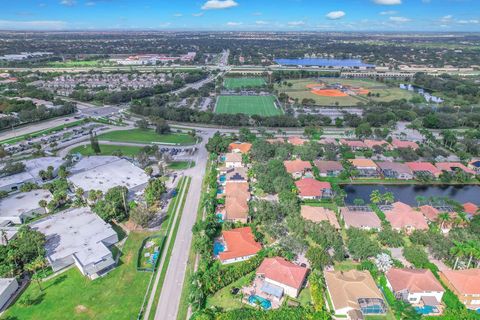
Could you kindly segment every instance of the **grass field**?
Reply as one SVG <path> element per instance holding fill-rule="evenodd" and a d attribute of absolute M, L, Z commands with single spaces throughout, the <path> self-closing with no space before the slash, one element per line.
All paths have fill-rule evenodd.
<path fill-rule="evenodd" d="M 217 105 L 215 111 L 216 113 L 233 114 L 241 113 L 251 115 L 270 116 L 274 116 L 283 114 L 283 111 L 275 106 L 275 96 L 221 96 L 218 98 Z"/>
<path fill-rule="evenodd" d="M 168 163 L 168 168 L 172 170 L 183 170 L 188 169 L 195 166 L 195 162 L 185 161 L 176 161 L 169 164 Z"/>
<path fill-rule="evenodd" d="M 365 79 L 352 79 L 330 78 L 322 78 L 321 81 L 328 83 L 339 83 L 346 85 L 357 87 L 360 87 L 369 91 L 374 95 L 379 94 L 379 97 L 374 96 L 369 98 L 367 95 L 362 95 L 338 97 L 332 97 L 313 94 L 307 86 L 318 82 L 313 79 L 289 80 L 288 82 L 292 83 L 291 87 L 280 86 L 276 85 L 275 88 L 280 92 L 284 92 L 294 99 L 296 98 L 300 101 L 305 98 L 314 100 L 317 105 L 330 106 L 354 106 L 360 102 L 367 103 L 370 101 L 381 101 L 386 102 L 399 99 L 410 99 L 415 95 L 411 92 L 397 88 L 391 88 L 382 83 L 373 80 Z"/>
<path fill-rule="evenodd" d="M 128 146 L 112 145 L 100 144 L 101 153 L 98 155 L 111 155 L 119 152 L 125 156 L 135 156 L 144 148 L 139 146 Z M 70 153 L 79 153 L 84 156 L 97 155 L 93 151 L 89 143 L 85 145 L 79 146 L 71 150 Z"/>
<path fill-rule="evenodd" d="M 79 270 L 75 267 L 43 283 L 43 293 L 36 283 L 32 282 L 16 303 L 8 309 L 1 319 L 59 320 L 70 319 L 101 319 L 105 320 L 128 319 L 136 319 L 151 273 L 143 272 L 137 272 L 136 267 L 137 251 L 143 239 L 152 233 L 145 232 L 131 232 L 125 244 L 121 258 L 118 266 L 104 277 L 92 281 L 82 275 Z M 26 305 L 22 302 L 27 295 L 33 303 Z"/>
<path fill-rule="evenodd" d="M 64 61 L 66 62 L 59 61 L 49 62 L 48 65 L 49 67 L 60 68 L 83 67 L 92 67 L 107 66 L 111 66 L 115 65 L 115 63 L 106 61 L 104 60 L 81 60 L 77 61 Z"/>
<path fill-rule="evenodd" d="M 152 130 L 131 129 L 133 130 L 124 130 L 114 131 L 102 134 L 98 136 L 99 140 L 119 142 L 146 143 L 153 143 L 151 142 L 162 143 L 184 145 L 194 144 L 196 141 L 196 139 L 190 135 L 181 133 L 173 133 L 160 135 Z"/>
<path fill-rule="evenodd" d="M 265 80 L 262 78 L 247 77 L 244 77 L 240 78 L 225 78 L 224 83 L 225 88 L 228 89 L 251 88 L 252 87 L 260 87 L 266 84 Z"/>

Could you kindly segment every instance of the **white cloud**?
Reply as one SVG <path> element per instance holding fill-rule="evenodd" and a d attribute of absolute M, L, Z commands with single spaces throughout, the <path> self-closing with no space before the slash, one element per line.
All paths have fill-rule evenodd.
<path fill-rule="evenodd" d="M 203 10 L 218 9 L 224 9 L 238 6 L 238 3 L 233 0 L 208 0 L 202 7 Z"/>
<path fill-rule="evenodd" d="M 57 20 L 44 20 L 24 21 L 0 20 L 0 29 L 4 29 L 15 30 L 19 29 L 24 30 L 57 30 L 62 29 L 66 27 L 66 22 Z"/>
<path fill-rule="evenodd" d="M 343 18 L 346 14 L 344 11 L 331 11 L 333 12 L 329 12 L 326 16 L 328 19 L 335 20 Z"/>
<path fill-rule="evenodd" d="M 393 10 L 386 10 L 388 11 L 384 11 L 380 12 L 380 15 L 394 15 L 398 13 L 397 11 Z"/>
<path fill-rule="evenodd" d="M 412 20 L 410 19 L 405 17 L 395 16 L 391 16 L 393 17 L 389 17 L 389 20 L 393 22 L 402 23 L 409 22 Z"/>
<path fill-rule="evenodd" d="M 267 21 L 261 20 L 257 20 L 255 23 L 258 25 L 266 25 L 269 23 Z"/>
<path fill-rule="evenodd" d="M 195 17 L 200 17 L 204 15 L 204 13 L 202 12 L 198 13 L 192 13 L 192 16 Z"/>
<path fill-rule="evenodd" d="M 475 19 L 472 19 L 468 20 L 458 20 L 458 23 L 461 24 L 479 24 L 480 22 L 480 20 Z"/>
<path fill-rule="evenodd" d="M 376 4 L 383 5 L 398 5 L 402 4 L 402 0 L 373 0 Z"/>
<path fill-rule="evenodd" d="M 238 26 L 242 24 L 242 22 L 227 22 L 226 25 L 229 26 Z"/>
<path fill-rule="evenodd" d="M 305 25 L 305 22 L 300 20 L 301 21 L 291 21 L 287 23 L 287 25 L 292 26 L 301 26 Z"/>
<path fill-rule="evenodd" d="M 76 5 L 76 0 L 61 0 L 60 3 L 61 5 L 68 6 L 72 6 Z"/>

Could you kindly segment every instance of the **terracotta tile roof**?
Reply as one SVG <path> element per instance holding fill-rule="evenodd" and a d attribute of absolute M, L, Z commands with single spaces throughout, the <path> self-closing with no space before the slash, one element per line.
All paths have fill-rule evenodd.
<path fill-rule="evenodd" d="M 230 151 L 241 152 L 239 153 L 245 154 L 249 152 L 253 144 L 244 142 L 242 143 L 230 143 L 229 148 Z"/>
<path fill-rule="evenodd" d="M 349 271 L 325 271 L 324 274 L 327 287 L 335 310 L 339 310 L 345 308 L 360 309 L 358 301 L 361 298 L 379 299 L 384 300 L 383 296 L 372 277 L 368 271 L 359 271 L 354 269 Z"/>
<path fill-rule="evenodd" d="M 359 140 L 352 140 L 340 139 L 340 144 L 348 146 L 352 148 L 367 148 L 366 144 L 363 141 Z"/>
<path fill-rule="evenodd" d="M 326 145 L 330 144 L 335 145 L 337 144 L 337 141 L 333 138 L 323 138 L 319 140 L 318 143 L 322 145 Z"/>
<path fill-rule="evenodd" d="M 354 167 L 359 168 L 370 168 L 370 167 L 374 168 L 378 168 L 378 167 L 375 162 L 370 159 L 351 159 L 349 160 L 353 165 Z"/>
<path fill-rule="evenodd" d="M 249 210 L 248 201 L 250 198 L 249 187 L 247 182 L 227 182 L 225 186 L 225 203 L 226 219 L 247 219 Z"/>
<path fill-rule="evenodd" d="M 284 143 L 285 141 L 285 139 L 280 137 L 276 137 L 278 138 L 266 139 L 267 142 L 271 144 L 280 143 Z"/>
<path fill-rule="evenodd" d="M 401 202 L 396 202 L 392 204 L 393 209 L 389 210 L 385 210 L 384 212 L 387 220 L 389 221 L 393 228 L 399 229 L 403 229 L 408 227 L 412 227 L 416 229 L 423 230 L 428 229 L 428 225 L 424 217 L 420 212 L 416 211 L 409 205 Z"/>
<path fill-rule="evenodd" d="M 293 145 L 298 146 L 304 145 L 309 140 L 301 138 L 296 136 L 292 136 L 287 138 L 287 142 Z"/>
<path fill-rule="evenodd" d="M 467 269 L 465 270 L 444 270 L 440 272 L 460 294 L 465 295 L 480 294 L 480 269 Z"/>
<path fill-rule="evenodd" d="M 435 164 L 437 168 L 442 171 L 446 171 L 450 172 L 456 170 L 454 169 L 459 169 L 467 173 L 471 174 L 475 174 L 475 171 L 467 167 L 461 163 L 457 162 L 439 162 Z"/>
<path fill-rule="evenodd" d="M 295 159 L 297 160 L 289 161 L 284 161 L 284 165 L 286 170 L 289 174 L 291 174 L 299 172 L 303 172 L 312 168 L 310 162 L 306 161 L 302 161 L 301 159 Z"/>
<path fill-rule="evenodd" d="M 315 222 L 327 221 L 333 226 L 337 229 L 341 229 L 337 219 L 335 212 L 329 209 L 323 207 L 319 207 L 303 205 L 301 207 L 301 216 L 305 219 Z"/>
<path fill-rule="evenodd" d="M 340 212 L 347 226 L 357 228 L 364 228 L 366 227 L 374 229 L 381 229 L 381 221 L 376 214 L 372 211 L 355 211 L 351 210 L 347 207 L 340 208 Z"/>
<path fill-rule="evenodd" d="M 438 218 L 439 213 L 440 215 L 440 211 L 437 209 L 429 205 L 424 205 L 420 207 L 419 208 L 421 213 L 425 216 L 427 220 L 432 221 L 436 221 Z"/>
<path fill-rule="evenodd" d="M 299 180 L 295 182 L 296 185 L 299 190 L 299 195 L 303 197 L 321 197 L 323 193 L 323 190 L 327 189 L 331 189 L 331 186 L 329 182 L 321 182 L 315 179 L 311 178 L 305 178 Z"/>
<path fill-rule="evenodd" d="M 329 171 L 343 171 L 343 167 L 341 163 L 338 161 L 314 160 L 314 165 L 318 168 L 320 173 L 326 173 Z"/>
<path fill-rule="evenodd" d="M 254 240 L 254 236 L 249 226 L 230 230 L 223 231 L 222 234 L 223 239 L 226 245 L 226 251 L 219 253 L 219 257 L 221 261 L 253 255 L 262 249 L 261 244 Z"/>
<path fill-rule="evenodd" d="M 469 202 L 463 204 L 463 208 L 464 212 L 469 214 L 474 215 L 478 214 L 479 207 L 476 204 Z"/>
<path fill-rule="evenodd" d="M 424 269 L 392 268 L 385 274 L 394 291 L 396 292 L 400 291 L 407 290 L 411 293 L 436 292 L 445 292 L 444 288 L 429 269 Z"/>
<path fill-rule="evenodd" d="M 372 149 L 376 146 L 384 147 L 389 148 L 391 148 L 391 146 L 387 141 L 383 140 L 372 140 L 366 139 L 365 141 L 364 139 L 364 144 L 370 149 Z"/>
<path fill-rule="evenodd" d="M 391 144 L 392 144 L 393 147 L 398 148 L 413 148 L 411 149 L 416 150 L 420 147 L 419 146 L 416 142 L 410 141 L 406 141 L 395 139 L 393 139 Z"/>
<path fill-rule="evenodd" d="M 300 289 L 304 281 L 308 271 L 308 269 L 297 265 L 280 257 L 275 257 L 271 258 L 266 258 L 259 267 L 256 272 L 257 275 L 262 275 L 266 278 L 270 279 L 285 285 L 296 289 Z"/>
<path fill-rule="evenodd" d="M 225 154 L 225 162 L 242 162 L 242 154 L 238 153 L 234 153 L 233 152 Z"/>
<path fill-rule="evenodd" d="M 405 164 L 404 163 L 387 161 L 382 161 L 384 162 L 378 162 L 376 163 L 378 167 L 382 170 L 391 170 L 396 172 L 399 174 L 408 174 L 413 175 L 413 173 L 411 169 Z"/>
<path fill-rule="evenodd" d="M 441 170 L 440 170 L 432 164 L 428 162 L 407 162 L 406 165 L 414 172 L 428 172 L 437 177 L 441 174 Z"/>

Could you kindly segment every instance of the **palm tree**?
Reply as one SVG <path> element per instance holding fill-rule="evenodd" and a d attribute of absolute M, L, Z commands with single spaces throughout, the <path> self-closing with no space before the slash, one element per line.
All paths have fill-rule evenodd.
<path fill-rule="evenodd" d="M 460 225 L 464 225 L 468 220 L 467 214 L 464 212 L 458 212 L 456 215 L 455 219 L 455 223 L 457 226 Z"/>
<path fill-rule="evenodd" d="M 417 204 L 417 206 L 420 206 L 420 204 L 424 204 L 426 201 L 427 200 L 425 196 L 417 196 L 415 197 Z"/>
<path fill-rule="evenodd" d="M 480 249 L 480 248 L 476 241 L 472 240 L 469 240 L 464 244 L 465 254 L 469 256 L 469 259 L 467 265 L 467 269 L 469 268 L 471 263 L 474 256 L 477 256 Z"/>
<path fill-rule="evenodd" d="M 45 261 L 43 257 L 39 256 L 35 259 L 35 260 L 25 265 L 25 269 L 33 274 L 32 278 L 36 280 L 39 287 L 40 291 L 43 291 L 40 278 L 37 273 L 39 269 L 42 269 L 45 265 Z"/>
<path fill-rule="evenodd" d="M 389 204 L 393 203 L 395 199 L 394 200 L 394 196 L 392 192 L 387 192 L 382 195 L 382 199 L 385 204 Z"/>
<path fill-rule="evenodd" d="M 47 207 L 48 203 L 45 199 L 43 199 L 39 201 L 38 205 L 42 208 L 44 209 L 46 215 L 47 211 Z"/>
<path fill-rule="evenodd" d="M 445 222 L 450 221 L 450 216 L 448 212 L 443 212 L 438 215 L 438 219 L 441 223 L 441 229 L 443 230 Z"/>
<path fill-rule="evenodd" d="M 381 202 L 382 200 L 382 195 L 379 190 L 373 190 L 370 195 L 370 201 L 375 204 L 377 204 Z"/>
<path fill-rule="evenodd" d="M 466 254 L 466 248 L 463 243 L 456 241 L 454 241 L 454 247 L 451 248 L 450 253 L 454 256 L 455 256 L 454 270 L 457 268 L 458 262 L 460 258 L 465 256 Z"/>

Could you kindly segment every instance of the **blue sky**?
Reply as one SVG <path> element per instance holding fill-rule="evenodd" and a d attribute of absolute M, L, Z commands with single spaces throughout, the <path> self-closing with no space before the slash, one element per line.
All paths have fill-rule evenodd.
<path fill-rule="evenodd" d="M 134 0 L 0 0 L 0 30 L 83 30 L 114 29 L 191 30 L 276 30 L 297 31 L 301 30 L 326 31 L 480 31 L 480 0 Z"/>

